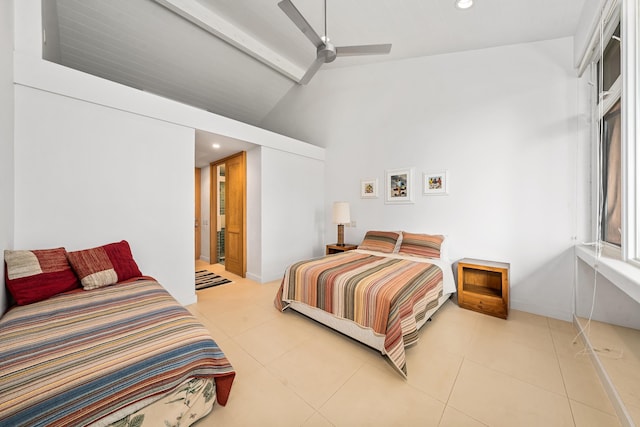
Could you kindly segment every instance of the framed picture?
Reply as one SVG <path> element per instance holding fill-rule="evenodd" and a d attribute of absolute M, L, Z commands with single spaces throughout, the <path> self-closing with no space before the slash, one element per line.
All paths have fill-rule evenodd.
<path fill-rule="evenodd" d="M 409 168 L 405 168 L 401 169 L 386 170 L 386 188 L 385 203 L 394 204 L 413 203 L 413 169 Z"/>
<path fill-rule="evenodd" d="M 443 172 L 423 173 L 423 195 L 444 195 L 448 194 L 448 171 L 441 171 Z"/>
<path fill-rule="evenodd" d="M 360 188 L 361 198 L 378 198 L 378 178 L 367 178 L 361 180 Z"/>

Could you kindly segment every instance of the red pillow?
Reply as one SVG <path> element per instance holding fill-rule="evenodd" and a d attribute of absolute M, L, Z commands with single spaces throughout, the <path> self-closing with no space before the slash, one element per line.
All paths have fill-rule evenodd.
<path fill-rule="evenodd" d="M 75 289 L 79 287 L 78 280 L 68 262 L 66 250 L 62 248 L 41 250 L 4 250 L 6 287 L 18 305 L 24 305 L 47 299 L 55 295 Z"/>
<path fill-rule="evenodd" d="M 109 244 L 94 248 L 71 252 L 68 253 L 68 259 L 79 278 L 85 290 L 93 289 L 114 284 L 133 277 L 143 276 L 131 254 L 130 246 L 127 241 L 123 241 Z"/>

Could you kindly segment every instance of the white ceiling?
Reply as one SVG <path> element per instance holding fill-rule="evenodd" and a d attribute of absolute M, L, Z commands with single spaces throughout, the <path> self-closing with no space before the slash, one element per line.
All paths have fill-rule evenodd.
<path fill-rule="evenodd" d="M 257 125 L 295 84 L 293 80 L 263 63 L 261 57 L 301 75 L 315 58 L 315 49 L 311 43 L 277 6 L 278 0 L 43 0 L 44 21 L 47 37 L 44 53 L 45 58 L 76 69 L 251 124 Z M 453 0 L 327 0 L 327 17 L 328 35 L 336 46 L 364 44 L 393 43 L 390 56 L 341 57 L 321 69 L 395 60 L 550 39 L 573 35 L 585 0 L 477 0 L 470 10 L 455 9 Z M 323 0 L 291 0 L 319 34 L 323 34 Z M 228 40 L 237 45 L 246 45 L 254 57 L 231 45 Z"/>
<path fill-rule="evenodd" d="M 247 151 L 255 147 L 255 144 L 208 132 L 196 130 L 195 137 L 195 166 L 199 168 L 207 166 L 213 161 L 225 158 L 241 151 Z M 220 146 L 218 148 L 214 147 L 214 143 Z"/>

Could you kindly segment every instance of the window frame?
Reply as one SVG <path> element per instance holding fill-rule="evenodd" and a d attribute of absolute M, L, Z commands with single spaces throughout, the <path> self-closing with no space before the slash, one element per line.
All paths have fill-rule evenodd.
<path fill-rule="evenodd" d="M 626 238 L 624 229 L 625 225 L 625 180 L 624 170 L 621 171 L 622 177 L 622 216 L 621 221 L 623 229 L 621 235 L 621 247 L 602 240 L 603 219 L 601 216 L 604 200 L 603 180 L 601 162 L 604 162 L 601 135 L 602 121 L 612 107 L 621 99 L 623 86 L 622 77 L 624 73 L 621 65 L 620 74 L 609 89 L 600 93 L 601 84 L 599 80 L 604 75 L 598 68 L 603 57 L 604 51 L 608 43 L 611 39 L 618 25 L 622 26 L 620 2 L 616 0 L 608 2 L 609 11 L 606 15 L 608 20 L 597 27 L 596 32 L 598 33 L 597 44 L 593 49 L 590 61 L 592 88 L 592 115 L 593 119 L 592 140 L 594 149 L 593 162 L 593 200 L 594 226 L 594 241 L 598 242 L 603 253 L 610 257 L 622 259 L 624 254 L 621 249 L 625 244 Z M 624 165 L 625 148 L 625 143 L 622 139 L 621 146 Z M 621 46 L 621 58 L 623 54 Z M 624 116 L 624 111 L 620 114 Z"/>
<path fill-rule="evenodd" d="M 637 149 L 640 94 L 638 94 L 638 84 L 640 77 L 638 59 L 638 50 L 640 43 L 638 30 L 640 23 L 640 11 L 636 0 L 623 0 L 621 14 L 621 36 L 622 40 L 621 53 L 622 95 L 621 100 L 622 118 L 622 187 L 623 191 L 622 232 L 622 259 L 640 267 L 640 252 L 639 248 L 640 238 L 638 234 L 640 220 L 638 216 L 638 197 L 637 192 L 640 188 L 638 173 L 640 162 L 639 153 Z"/>
<path fill-rule="evenodd" d="M 599 116 L 600 135 L 599 142 L 599 154 L 601 159 L 599 163 L 599 174 L 601 182 L 599 188 L 602 193 L 602 197 L 599 205 L 599 218 L 600 222 L 599 231 L 599 237 L 603 244 L 606 244 L 620 251 L 622 246 L 622 231 L 619 233 L 617 241 L 615 242 L 607 238 L 612 225 L 618 225 L 618 230 L 622 229 L 622 199 L 624 199 L 622 185 L 622 156 L 621 119 L 622 115 L 621 108 L 621 97 L 618 95 L 610 98 L 612 102 L 607 102 Z M 615 187 L 617 194 L 610 194 L 612 182 L 608 181 L 613 177 L 609 172 L 610 160 L 610 156 L 617 152 L 620 160 L 613 178 L 619 179 L 619 183 L 613 183 L 620 185 Z M 605 216 L 611 207 L 608 202 L 613 195 L 619 202 L 619 217 L 614 216 L 612 217 Z M 610 129 L 612 123 L 617 129 L 617 138 L 615 138 L 616 133 L 615 129 Z M 613 119 L 617 116 L 617 120 Z M 613 224 L 609 222 L 613 220 Z"/>
<path fill-rule="evenodd" d="M 638 130 L 640 96 L 638 92 L 638 83 L 640 79 L 637 50 L 640 45 L 638 30 L 640 23 L 640 12 L 635 0 L 608 0 L 602 10 L 601 24 L 596 27 L 592 40 L 597 40 L 590 51 L 591 77 L 593 83 L 598 77 L 597 67 L 603 52 L 603 43 L 611 38 L 618 24 L 620 24 L 621 52 L 621 74 L 604 96 L 598 94 L 599 82 L 593 84 L 593 127 L 594 165 L 600 165 L 600 123 L 603 117 L 619 99 L 621 103 L 621 153 L 622 157 L 621 168 L 622 183 L 621 243 L 620 247 L 602 241 L 600 233 L 600 205 L 602 180 L 599 166 L 594 169 L 593 190 L 594 200 L 599 201 L 593 204 L 595 219 L 594 240 L 599 242 L 603 252 L 607 256 L 619 259 L 640 268 L 640 223 L 637 192 L 640 188 L 640 151 L 636 149 Z"/>

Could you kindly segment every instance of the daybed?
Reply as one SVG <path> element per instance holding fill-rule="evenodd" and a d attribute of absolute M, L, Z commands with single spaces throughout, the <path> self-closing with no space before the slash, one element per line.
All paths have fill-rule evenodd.
<path fill-rule="evenodd" d="M 417 343 L 417 332 L 456 289 L 450 262 L 443 251 L 444 236 L 382 231 L 368 231 L 358 249 L 315 259 L 298 262 L 288 267 L 274 302 L 276 308 L 283 310 L 290 308 L 378 350 L 389 359 L 402 374 L 406 376 L 405 347 Z"/>
<path fill-rule="evenodd" d="M 205 328 L 156 281 L 141 275 L 131 256 L 128 244 L 124 241 L 94 249 L 68 253 L 62 248 L 38 251 L 5 251 L 7 287 L 16 302 L 0 319 L 0 425 L 15 426 L 129 425 L 142 426 L 175 425 L 188 426 L 210 412 L 216 399 L 223 406 L 227 401 L 235 373 L 225 356 Z M 39 286 L 41 294 L 33 292 Z"/>

